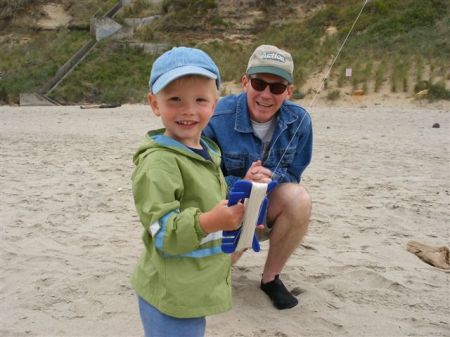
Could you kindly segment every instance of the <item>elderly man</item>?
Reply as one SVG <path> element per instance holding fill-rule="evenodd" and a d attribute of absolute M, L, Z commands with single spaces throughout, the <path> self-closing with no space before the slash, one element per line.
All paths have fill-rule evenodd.
<path fill-rule="evenodd" d="M 267 294 L 278 309 L 292 308 L 298 304 L 298 299 L 288 291 L 279 277 L 289 258 L 300 243 L 307 230 L 311 212 L 311 197 L 300 181 L 303 171 L 310 164 L 312 153 L 312 128 L 311 119 L 307 111 L 289 100 L 293 92 L 293 60 L 288 52 L 271 45 L 260 45 L 254 52 L 249 60 L 246 73 L 241 80 L 243 92 L 237 95 L 229 95 L 220 100 L 204 133 L 218 144 L 222 152 L 222 169 L 230 188 L 238 179 L 245 179 L 257 182 L 269 182 L 273 179 L 280 184 L 271 192 L 265 227 L 257 233 L 260 239 L 269 238 L 269 249 L 262 276 L 260 288 Z M 241 256 L 241 252 L 232 255 L 233 263 Z"/>

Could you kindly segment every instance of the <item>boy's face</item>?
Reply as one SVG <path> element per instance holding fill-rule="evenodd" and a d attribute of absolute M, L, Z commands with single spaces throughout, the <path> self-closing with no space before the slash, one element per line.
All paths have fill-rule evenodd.
<path fill-rule="evenodd" d="M 190 147 L 201 148 L 200 139 L 202 131 L 207 124 L 214 111 L 217 100 L 217 92 L 214 80 L 201 76 L 188 76 L 177 79 L 171 83 L 161 91 L 155 95 L 149 93 L 148 97 L 149 103 L 155 115 L 161 117 L 163 123 L 166 129 L 164 134 Z"/>
<path fill-rule="evenodd" d="M 247 94 L 247 102 L 251 119 L 256 122 L 263 123 L 272 119 L 279 109 L 285 100 L 291 97 L 293 90 L 293 86 L 288 84 L 287 81 L 280 77 L 274 75 L 261 73 L 249 76 L 245 74 L 242 78 L 242 85 L 244 90 Z M 260 91 L 254 89 L 251 83 L 251 78 L 255 78 L 270 83 L 278 83 L 286 85 L 287 87 L 285 91 L 279 94 L 274 94 L 270 91 L 270 87 L 267 85 L 264 90 Z"/>

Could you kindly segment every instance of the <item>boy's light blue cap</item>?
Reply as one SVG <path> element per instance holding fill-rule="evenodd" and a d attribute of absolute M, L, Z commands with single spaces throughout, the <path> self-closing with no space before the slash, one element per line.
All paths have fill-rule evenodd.
<path fill-rule="evenodd" d="M 217 88 L 219 89 L 220 83 L 220 73 L 218 68 L 212 59 L 206 53 L 199 49 L 184 47 L 174 47 L 157 58 L 153 64 L 150 76 L 149 84 L 150 90 L 153 94 L 156 94 L 177 78 L 188 75 L 201 75 L 215 80 Z"/>

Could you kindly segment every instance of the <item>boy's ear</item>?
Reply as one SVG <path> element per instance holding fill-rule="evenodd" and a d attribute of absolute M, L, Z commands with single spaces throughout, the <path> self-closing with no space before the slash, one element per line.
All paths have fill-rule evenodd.
<path fill-rule="evenodd" d="M 154 114 L 159 117 L 160 115 L 158 101 L 157 102 L 156 96 L 151 93 L 148 93 L 147 98 L 149 105 Z"/>

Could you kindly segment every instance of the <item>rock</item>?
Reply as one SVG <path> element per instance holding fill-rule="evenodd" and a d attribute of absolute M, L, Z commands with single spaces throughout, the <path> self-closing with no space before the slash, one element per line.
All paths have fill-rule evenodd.
<path fill-rule="evenodd" d="M 330 36 L 337 34 L 338 30 L 337 31 L 337 27 L 333 26 L 329 26 L 328 28 L 327 26 L 326 33 L 329 37 Z"/>
<path fill-rule="evenodd" d="M 440 128 L 440 124 L 438 123 L 434 123 L 432 127 L 433 128 Z"/>
<path fill-rule="evenodd" d="M 64 27 L 68 25 L 72 17 L 65 11 L 64 5 L 60 4 L 55 4 L 49 3 L 51 4 L 44 4 L 41 8 L 45 15 L 44 17 L 40 18 L 36 24 L 38 29 L 47 30 L 55 30 L 61 27 Z"/>

